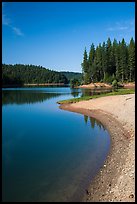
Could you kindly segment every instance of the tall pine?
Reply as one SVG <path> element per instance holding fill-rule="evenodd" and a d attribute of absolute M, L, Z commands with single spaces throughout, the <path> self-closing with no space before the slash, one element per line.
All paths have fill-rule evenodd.
<path fill-rule="evenodd" d="M 129 79 L 130 81 L 134 81 L 135 79 L 135 43 L 133 39 L 134 38 L 131 38 L 130 43 L 128 47 L 128 63 L 129 75 Z"/>
<path fill-rule="evenodd" d="M 116 72 L 116 57 L 118 44 L 116 39 L 114 38 L 112 50 L 113 54 L 113 69 L 112 67 L 113 70 L 112 71 L 115 76 Z"/>
<path fill-rule="evenodd" d="M 103 42 L 102 47 L 102 66 L 103 74 L 103 78 L 101 79 L 105 80 L 107 69 L 107 59 L 106 50 L 106 46 L 105 42 Z"/>
<path fill-rule="evenodd" d="M 96 80 L 96 81 L 100 81 L 101 80 L 103 76 L 102 61 L 102 48 L 100 43 L 98 47 L 97 45 L 95 56 L 94 64 L 96 71 L 96 76 L 94 73 Z"/>
<path fill-rule="evenodd" d="M 125 77 L 127 66 L 127 49 L 126 44 L 124 38 L 123 38 L 121 43 L 120 46 L 120 75 L 121 77 L 120 78 L 123 84 Z"/>
<path fill-rule="evenodd" d="M 96 82 L 103 81 L 111 83 L 114 79 L 116 79 L 121 82 L 128 81 L 134 81 L 135 79 L 135 43 L 133 39 L 134 38 L 131 38 L 130 43 L 127 47 L 125 40 L 124 41 L 124 37 L 121 42 L 118 43 L 115 38 L 112 44 L 110 38 L 108 38 L 107 43 L 103 42 L 102 46 L 100 43 L 95 49 L 93 42 L 90 48 L 89 57 L 85 48 L 83 62 L 82 64 L 83 80 L 85 84 L 87 84 L 91 82 Z"/>
<path fill-rule="evenodd" d="M 94 72 L 93 68 L 93 64 L 95 56 L 95 48 L 93 43 L 92 43 L 90 48 L 89 57 L 89 61 L 88 59 L 89 65 L 89 72 L 91 81 L 93 82 Z"/>
<path fill-rule="evenodd" d="M 121 80 L 120 67 L 120 48 L 121 44 L 119 40 L 119 43 L 116 49 L 116 56 L 115 54 L 116 58 L 116 77 L 119 82 Z"/>
<path fill-rule="evenodd" d="M 85 47 L 83 62 L 81 65 L 82 65 L 82 70 L 83 76 L 84 84 L 86 84 L 90 83 L 90 79 L 89 68 L 88 57 L 87 52 Z"/>
<path fill-rule="evenodd" d="M 106 46 L 106 52 L 107 66 L 107 71 L 108 75 L 112 75 L 113 73 L 113 55 L 112 44 L 110 38 L 108 38 Z"/>

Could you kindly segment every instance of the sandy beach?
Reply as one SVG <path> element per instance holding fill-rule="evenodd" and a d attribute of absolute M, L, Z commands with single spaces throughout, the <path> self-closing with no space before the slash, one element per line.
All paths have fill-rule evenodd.
<path fill-rule="evenodd" d="M 85 189 L 85 193 L 84 197 L 82 201 L 87 202 L 93 202 L 102 201 L 111 202 L 115 201 L 130 202 L 135 202 L 135 94 L 128 94 L 126 95 L 108 96 L 70 104 L 64 104 L 60 106 L 61 109 L 76 112 L 93 117 L 99 120 L 106 127 L 110 134 L 111 140 L 111 146 L 109 154 L 104 164 L 94 179 L 91 183 L 88 189 Z"/>
<path fill-rule="evenodd" d="M 112 88 L 112 85 L 106 83 L 102 83 L 98 82 L 99 83 L 91 83 L 87 85 L 81 85 L 77 87 L 80 88 L 85 88 L 89 89 L 100 88 L 108 88 L 106 89 Z M 131 82 L 130 83 L 126 83 L 120 84 L 125 88 L 135 88 L 135 83 Z"/>

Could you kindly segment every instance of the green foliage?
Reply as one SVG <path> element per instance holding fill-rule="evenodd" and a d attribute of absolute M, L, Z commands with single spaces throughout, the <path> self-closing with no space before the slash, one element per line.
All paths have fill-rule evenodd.
<path fill-rule="evenodd" d="M 64 70 L 63 72 L 59 72 L 64 75 L 65 75 L 68 81 L 69 84 L 70 82 L 70 80 L 76 78 L 74 79 L 78 79 L 81 84 L 82 78 L 82 73 L 72 72 L 65 71 L 67 72 L 65 72 Z"/>
<path fill-rule="evenodd" d="M 29 65 L 17 64 L 13 65 L 9 65 L 3 64 L 2 67 L 2 80 L 3 86 L 7 85 L 20 84 L 18 85 L 27 84 L 33 84 L 52 83 L 60 83 L 67 84 L 68 82 L 67 78 L 61 73 L 60 72 L 52 71 L 43 67 L 39 66 Z"/>
<path fill-rule="evenodd" d="M 114 80 L 112 83 L 112 87 L 117 88 L 118 87 L 118 83 L 117 80 Z"/>
<path fill-rule="evenodd" d="M 85 48 L 83 61 L 81 65 L 82 66 L 82 70 L 84 82 L 86 84 L 90 83 L 90 74 L 89 65 L 87 53 L 86 48 Z"/>
<path fill-rule="evenodd" d="M 106 52 L 107 66 L 107 72 L 109 75 L 113 74 L 113 49 L 112 44 L 110 38 L 108 38 L 106 46 Z"/>
<path fill-rule="evenodd" d="M 89 67 L 89 76 L 90 74 L 89 80 L 89 84 L 92 80 L 94 79 L 92 79 L 94 74 L 93 65 L 94 60 L 95 56 L 95 50 L 93 42 L 90 48 L 89 57 L 88 61 Z"/>
<path fill-rule="evenodd" d="M 126 45 L 124 38 L 118 44 L 115 38 L 112 44 L 110 38 L 108 38 L 107 43 L 103 42 L 103 45 L 99 44 L 96 48 L 95 50 L 94 45 L 93 43 L 92 43 L 89 54 L 89 58 L 85 48 L 84 55 L 82 66 L 83 78 L 84 83 L 87 84 L 91 82 L 96 82 L 103 81 L 108 83 L 112 83 L 115 79 L 120 82 L 129 81 L 134 81 L 135 79 L 135 43 L 132 37 L 129 45 Z"/>
<path fill-rule="evenodd" d="M 114 74 L 112 75 L 107 74 L 109 73 L 105 73 L 103 80 L 103 82 L 105 82 L 110 84 L 114 81 L 112 80 L 115 80 L 115 75 Z"/>
<path fill-rule="evenodd" d="M 74 78 L 75 79 L 71 79 L 70 82 L 70 87 L 73 88 L 80 85 L 80 83 L 78 79 Z"/>
<path fill-rule="evenodd" d="M 119 82 L 117 84 L 118 88 L 123 88 L 125 86 Z"/>
<path fill-rule="evenodd" d="M 120 56 L 119 71 L 119 78 L 120 78 L 123 83 L 124 81 L 127 68 L 127 49 L 126 44 L 124 39 L 122 39 L 122 42 L 120 44 Z"/>
<path fill-rule="evenodd" d="M 130 43 L 128 47 L 128 63 L 129 75 L 129 79 L 130 81 L 134 81 L 135 79 L 135 43 L 133 39 L 134 38 L 131 38 Z"/>
<path fill-rule="evenodd" d="M 103 97 L 106 96 L 121 95 L 130 94 L 134 94 L 135 92 L 135 90 L 129 89 L 117 89 L 119 90 L 108 93 L 104 93 L 97 95 L 89 96 L 85 96 L 83 97 L 70 99 L 66 100 L 59 101 L 56 103 L 60 104 L 63 104 L 74 103 L 85 100 L 89 100 L 95 98 Z"/>
<path fill-rule="evenodd" d="M 94 75 L 93 73 L 94 79 L 94 81 L 97 82 L 101 80 L 103 76 L 102 61 L 102 48 L 100 43 L 98 47 L 97 45 L 94 61 L 93 66 L 93 71 Z"/>

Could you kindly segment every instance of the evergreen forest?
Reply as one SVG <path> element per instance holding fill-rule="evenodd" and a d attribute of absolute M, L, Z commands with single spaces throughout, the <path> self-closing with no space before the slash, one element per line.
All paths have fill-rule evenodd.
<path fill-rule="evenodd" d="M 59 72 L 50 70 L 45 68 L 41 66 L 29 65 L 18 64 L 12 65 L 2 64 L 2 84 L 3 86 L 8 85 L 12 85 L 16 84 L 17 85 L 30 84 L 34 84 L 53 83 L 57 83 L 68 84 L 68 80 L 65 75 Z"/>
<path fill-rule="evenodd" d="M 135 42 L 133 38 L 131 38 L 130 43 L 127 45 L 123 37 L 122 41 L 117 42 L 116 38 L 112 43 L 109 37 L 107 41 L 108 42 L 99 43 L 99 45 L 95 48 L 94 44 L 92 42 L 89 53 L 88 54 L 85 47 L 83 61 L 81 65 L 82 66 L 82 70 L 83 84 L 88 84 L 92 82 L 101 82 L 112 83 L 115 79 L 119 82 L 131 82 L 135 81 Z"/>

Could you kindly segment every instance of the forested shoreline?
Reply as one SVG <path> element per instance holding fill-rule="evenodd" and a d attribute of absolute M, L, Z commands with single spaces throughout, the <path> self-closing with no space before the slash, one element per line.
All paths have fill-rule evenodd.
<path fill-rule="evenodd" d="M 66 76 L 59 72 L 50 70 L 45 68 L 41 66 L 29 65 L 18 64 L 12 65 L 2 64 L 2 85 L 5 86 L 10 86 L 19 85 L 21 86 L 25 84 L 36 84 L 53 83 L 68 84 L 68 80 L 66 77 Z"/>
<path fill-rule="evenodd" d="M 51 85 L 63 85 L 70 84 L 72 79 L 76 79 L 80 81 L 82 80 L 82 73 L 73 72 L 65 71 L 59 71 L 61 72 L 51 70 L 41 66 L 30 65 L 18 64 L 13 65 L 11 64 L 2 64 L 2 83 L 3 87 L 13 87 L 27 85 Z"/>
<path fill-rule="evenodd" d="M 135 42 L 132 37 L 128 46 L 123 38 L 121 42 L 119 42 L 115 38 L 113 42 L 108 38 L 107 42 L 100 43 L 96 48 L 92 42 L 90 49 L 89 54 L 87 52 L 85 47 L 83 61 L 81 65 L 82 67 L 82 73 L 68 72 L 69 71 L 63 72 L 59 72 L 47 69 L 41 66 L 30 65 L 16 64 L 15 65 L 9 64 L 2 64 L 2 87 L 13 86 L 22 86 L 25 84 L 37 84 L 35 85 L 42 84 L 69 84 L 75 86 L 82 84 L 89 84 L 92 82 L 101 82 L 112 83 L 113 81 L 122 82 L 131 82 L 135 81 Z"/>
<path fill-rule="evenodd" d="M 87 52 L 85 47 L 83 61 L 81 65 L 82 67 L 83 80 L 83 84 L 88 84 L 92 82 L 104 82 L 111 83 L 115 80 L 116 80 L 123 83 L 124 82 L 130 82 L 135 81 L 135 43 L 133 38 L 131 38 L 130 43 L 127 45 L 124 39 L 124 37 L 121 42 L 114 39 L 113 44 L 110 39 L 109 37 L 107 41 L 108 42 L 99 43 L 95 50 L 95 46 L 92 42 L 90 49 L 89 54 Z"/>

